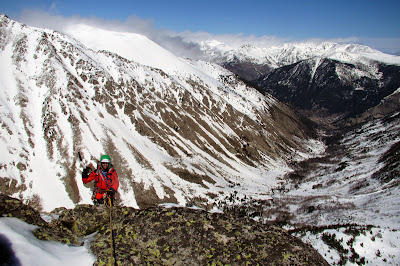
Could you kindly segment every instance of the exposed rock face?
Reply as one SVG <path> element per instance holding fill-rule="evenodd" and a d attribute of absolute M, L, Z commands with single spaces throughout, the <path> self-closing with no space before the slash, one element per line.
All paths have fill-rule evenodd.
<path fill-rule="evenodd" d="M 261 91 L 270 93 L 282 101 L 300 110 L 310 118 L 325 117 L 334 116 L 338 119 L 354 117 L 379 104 L 381 100 L 395 92 L 400 86 L 400 66 L 392 65 L 388 65 L 376 62 L 370 62 L 370 65 L 345 63 L 330 59 L 320 59 L 322 60 L 309 59 L 285 66 L 279 68 L 255 81 Z M 391 107 L 391 111 L 394 111 L 397 107 L 398 104 Z"/>
<path fill-rule="evenodd" d="M 160 265 L 188 265 L 229 264 L 243 265 L 247 264 L 290 265 L 328 265 L 321 255 L 312 248 L 282 229 L 274 226 L 266 226 L 249 219 L 231 214 L 220 214 L 185 208 L 172 208 L 154 207 L 143 210 L 138 210 L 127 207 L 112 207 L 112 225 L 114 238 L 115 254 L 118 265 L 143 264 Z M 59 218 L 47 224 L 38 216 L 38 212 L 17 200 L 4 196 L 0 196 L 1 215 L 13 216 L 41 226 L 34 233 L 39 239 L 60 241 L 64 243 L 81 245 L 80 239 L 93 233 L 90 247 L 97 259 L 95 265 L 104 265 L 110 262 L 111 257 L 110 246 L 111 242 L 109 210 L 106 206 L 79 205 L 74 209 L 58 209 L 53 211 L 53 217 L 55 213 Z M 28 209 L 31 211 L 15 212 L 16 209 Z"/>
<path fill-rule="evenodd" d="M 270 65 L 266 64 L 257 64 L 249 62 L 229 62 L 227 63 L 222 63 L 223 66 L 227 69 L 231 71 L 244 79 L 248 81 L 251 81 L 256 80 L 268 74 L 274 70 Z"/>
<path fill-rule="evenodd" d="M 27 223 L 40 226 L 45 226 L 46 222 L 42 219 L 39 212 L 33 208 L 27 205 L 23 204 L 20 200 L 13 198 L 7 196 L 3 194 L 0 194 L 0 217 L 14 217 L 18 218 Z"/>
<path fill-rule="evenodd" d="M 379 159 L 379 162 L 383 164 L 384 166 L 374 173 L 371 177 L 378 179 L 381 183 L 391 187 L 399 187 L 400 185 L 400 141 L 396 141 Z M 399 124 L 400 116 L 400 111 L 396 114 L 389 117 L 385 117 L 384 122 L 387 123 L 392 123 L 394 124 L 397 120 L 397 124 Z M 389 135 L 392 139 L 400 139 L 400 133 L 398 130 L 397 134 Z M 384 140 L 384 137 L 377 136 L 377 138 Z M 387 132 L 386 130 L 385 135 L 388 135 Z"/>
<path fill-rule="evenodd" d="M 80 176 L 83 166 L 77 155 L 78 150 L 85 161 L 95 162 L 102 153 L 109 154 L 120 177 L 120 196 L 125 205 L 144 208 L 163 202 L 177 202 L 181 204 L 194 198 L 199 199 L 206 204 L 213 204 L 215 195 L 232 193 L 228 186 L 231 181 L 260 188 L 258 194 L 264 193 L 277 183 L 273 180 L 284 170 L 289 170 L 286 163 L 287 158 L 302 160 L 311 154 L 308 142 L 314 137 L 312 128 L 297 114 L 269 95 L 265 96 L 243 82 L 230 72 L 214 64 L 184 61 L 176 58 L 181 68 L 172 74 L 162 70 L 140 64 L 106 51 L 93 51 L 69 37 L 58 32 L 28 27 L 0 15 L 0 42 L 1 64 L 7 65 L 7 77 L 1 76 L 1 100 L 11 108 L 1 108 L 0 145 L 8 153 L 0 164 L 0 184 L 8 184 L 6 189 L 1 188 L 2 192 L 11 195 L 20 192 L 18 197 L 27 202 L 36 199 L 36 205 L 48 211 L 58 207 L 90 202 L 90 191 L 81 184 Z M 53 194 L 43 186 L 59 187 L 63 192 Z"/>

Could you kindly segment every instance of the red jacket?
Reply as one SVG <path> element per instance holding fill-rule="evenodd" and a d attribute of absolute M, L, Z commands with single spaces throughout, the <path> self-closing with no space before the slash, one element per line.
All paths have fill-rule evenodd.
<path fill-rule="evenodd" d="M 97 194 L 104 194 L 107 190 L 113 188 L 116 192 L 120 184 L 119 183 L 117 173 L 115 169 L 114 169 L 111 164 L 108 172 L 104 172 L 99 165 L 96 171 L 91 172 L 87 178 L 82 178 L 83 183 L 86 184 L 94 180 L 95 182 L 96 190 Z M 98 197 L 96 194 L 96 199 L 101 197 Z"/>

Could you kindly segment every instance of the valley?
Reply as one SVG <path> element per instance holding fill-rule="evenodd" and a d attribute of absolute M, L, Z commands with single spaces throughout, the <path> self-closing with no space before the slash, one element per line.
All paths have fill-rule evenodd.
<path fill-rule="evenodd" d="M 146 210 L 160 204 L 215 210 L 256 221 L 264 225 L 278 226 L 313 246 L 330 264 L 349 265 L 359 264 L 382 265 L 399 263 L 398 245 L 400 237 L 399 145 L 400 141 L 400 57 L 387 55 L 362 45 L 325 43 L 319 45 L 307 43 L 261 48 L 246 44 L 237 49 L 215 46 L 215 42 L 197 43 L 203 53 L 202 60 L 178 57 L 141 34 L 114 32 L 86 25 L 71 26 L 63 33 L 47 29 L 33 28 L 0 15 L 0 115 L 0 189 L 2 194 L 16 198 L 46 214 L 60 207 L 70 209 L 91 203 L 91 188 L 82 184 L 81 171 L 88 163 L 96 163 L 101 153 L 109 154 L 120 177 L 121 184 L 118 195 L 119 207 Z"/>

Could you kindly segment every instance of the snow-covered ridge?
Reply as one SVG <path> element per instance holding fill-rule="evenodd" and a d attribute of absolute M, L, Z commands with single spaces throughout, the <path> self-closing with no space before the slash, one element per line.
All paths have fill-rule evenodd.
<path fill-rule="evenodd" d="M 323 147 L 322 143 L 309 140 L 305 126 L 295 113 L 271 97 L 263 95 L 239 80 L 231 73 L 215 64 L 180 59 L 141 35 L 108 32 L 84 26 L 76 28 L 85 39 L 79 39 L 47 29 L 32 28 L 0 16 L 0 92 L 0 149 L 0 175 L 9 195 L 38 204 L 46 211 L 60 206 L 71 207 L 79 203 L 91 203 L 91 190 L 82 184 L 80 174 L 85 163 L 94 162 L 103 153 L 110 154 L 121 177 L 120 197 L 122 205 L 140 207 L 168 201 L 183 204 L 193 198 L 210 205 L 216 196 L 230 194 L 234 189 L 256 197 L 269 198 L 268 191 L 278 183 L 277 178 L 290 170 L 285 160 L 289 157 L 293 160 L 300 160 L 313 155 L 309 146 Z M 78 161 L 77 150 L 82 155 L 84 162 Z M 231 183 L 240 183 L 239 187 L 232 188 Z M 106 42 L 98 42 L 99 37 Z M 287 143 L 279 143 L 284 138 Z"/>
<path fill-rule="evenodd" d="M 178 79 L 190 79 L 196 77 L 206 83 L 218 95 L 224 94 L 230 89 L 218 80 L 220 76 L 233 75 L 229 71 L 213 63 L 193 61 L 177 57 L 165 49 L 144 36 L 139 34 L 124 32 L 117 32 L 105 30 L 82 24 L 67 27 L 65 30 L 66 33 L 82 43 L 86 47 L 94 51 L 109 51 L 130 60 L 149 67 L 161 69 L 168 74 L 174 76 Z M 256 99 L 259 95 L 254 89 L 245 89 L 245 92 L 241 91 L 242 87 L 235 87 L 235 90 L 230 92 L 232 96 L 237 95 L 238 99 L 230 103 L 237 103 L 236 108 L 242 112 L 246 112 L 251 115 L 248 111 L 255 107 L 258 109 L 269 108 L 265 105 L 257 105 L 258 100 L 249 102 L 243 94 L 257 94 Z M 248 102 L 244 106 L 241 102 L 244 100 Z M 245 106 L 248 104 L 254 107 Z M 201 97 L 197 99 L 202 101 Z M 270 103 L 273 104 L 272 98 Z"/>
<path fill-rule="evenodd" d="M 267 64 L 275 68 L 285 65 L 295 63 L 299 61 L 315 58 L 328 58 L 348 63 L 357 63 L 370 60 L 391 64 L 400 65 L 400 56 L 396 56 L 383 53 L 370 47 L 358 44 L 341 44 L 326 42 L 320 44 L 312 43 L 287 43 L 281 46 L 259 47 L 249 44 L 245 44 L 237 48 L 231 47 L 224 43 L 215 40 L 211 41 L 205 41 L 200 43 L 201 48 L 208 56 L 210 60 L 221 62 L 237 61 L 242 62 L 248 61 L 258 64 Z"/>

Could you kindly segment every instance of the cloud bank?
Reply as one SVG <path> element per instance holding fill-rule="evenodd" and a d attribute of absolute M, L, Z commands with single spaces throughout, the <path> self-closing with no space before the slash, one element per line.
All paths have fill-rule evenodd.
<path fill-rule="evenodd" d="M 178 56 L 183 57 L 188 57 L 194 59 L 198 59 L 202 57 L 202 53 L 198 45 L 188 40 L 186 40 L 178 34 L 171 31 L 159 29 L 155 28 L 153 20 L 144 19 L 134 16 L 128 17 L 125 21 L 117 20 L 105 20 L 94 17 L 87 18 L 76 16 L 66 17 L 58 15 L 53 15 L 47 12 L 35 10 L 24 10 L 21 14 L 19 18 L 16 18 L 18 21 L 30 26 L 55 30 L 67 34 L 67 29 L 74 25 L 83 24 L 110 31 L 135 33 L 143 35 Z"/>
<path fill-rule="evenodd" d="M 189 31 L 179 32 L 175 32 L 171 30 L 159 29 L 154 26 L 154 21 L 137 17 L 133 15 L 124 20 L 105 20 L 94 17 L 87 18 L 78 16 L 67 17 L 50 13 L 52 10 L 48 12 L 39 10 L 25 9 L 16 20 L 31 26 L 56 30 L 66 34 L 66 29 L 72 25 L 80 24 L 84 24 L 111 31 L 137 33 L 145 36 L 176 55 L 182 57 L 187 57 L 193 59 L 203 59 L 204 55 L 200 48 L 199 43 L 205 41 L 217 40 L 233 48 L 237 48 L 244 44 L 251 44 L 257 47 L 281 46 L 286 43 L 295 43 L 308 42 L 315 43 L 330 42 L 342 44 L 349 43 L 355 43 L 362 44 L 387 53 L 395 54 L 400 52 L 400 38 L 361 38 L 353 36 L 347 38 L 325 39 L 318 38 L 301 40 L 302 39 L 285 38 L 274 36 L 260 36 L 239 34 L 213 34 L 206 32 L 193 32 Z"/>

